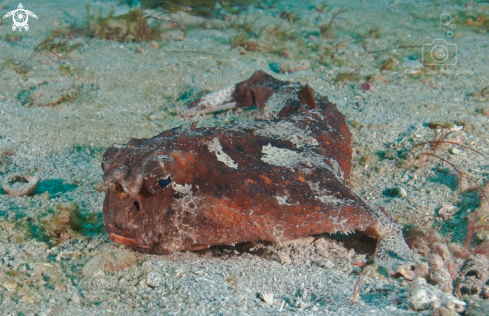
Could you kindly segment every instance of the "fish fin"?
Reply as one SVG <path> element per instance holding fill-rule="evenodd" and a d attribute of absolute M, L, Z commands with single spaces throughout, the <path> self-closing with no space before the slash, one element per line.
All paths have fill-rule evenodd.
<path fill-rule="evenodd" d="M 268 75 L 264 71 L 260 70 L 254 73 L 249 79 L 228 87 L 219 90 L 206 95 L 184 106 L 180 113 L 183 117 L 189 117 L 237 108 L 244 108 L 256 106 L 263 112 L 263 108 L 266 106 L 266 102 L 271 95 L 282 85 L 288 83 L 276 79 Z"/>
<path fill-rule="evenodd" d="M 313 91 L 306 83 L 306 86 L 300 90 L 297 94 L 300 101 L 305 104 L 311 109 L 316 109 L 320 108 L 317 105 L 314 95 Z"/>

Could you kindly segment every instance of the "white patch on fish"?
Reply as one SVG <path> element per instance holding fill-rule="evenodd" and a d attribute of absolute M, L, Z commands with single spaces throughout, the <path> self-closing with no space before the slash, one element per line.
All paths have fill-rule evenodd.
<path fill-rule="evenodd" d="M 218 138 L 214 137 L 215 138 L 211 141 L 207 142 L 208 148 L 210 152 L 215 152 L 217 159 L 217 160 L 222 162 L 226 165 L 231 168 L 237 169 L 238 165 L 234 162 L 232 158 L 224 152 Z"/>

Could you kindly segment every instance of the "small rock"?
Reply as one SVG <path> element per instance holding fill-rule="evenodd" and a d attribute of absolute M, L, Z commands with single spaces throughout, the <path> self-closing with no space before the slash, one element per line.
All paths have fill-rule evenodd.
<path fill-rule="evenodd" d="M 437 254 L 442 257 L 443 260 L 448 261 L 452 258 L 451 257 L 450 251 L 446 245 L 446 244 L 439 242 L 432 246 L 432 252 Z"/>
<path fill-rule="evenodd" d="M 465 310 L 466 303 L 456 298 L 452 295 L 441 291 L 432 285 L 427 284 L 426 280 L 418 277 L 412 282 L 411 287 L 411 295 L 409 299 L 412 305 L 412 308 L 417 311 L 429 309 L 436 310 L 444 307 L 450 311 L 461 313 Z"/>
<path fill-rule="evenodd" d="M 460 149 L 453 147 L 455 148 L 450 148 L 449 150 L 452 155 L 459 155 L 463 153 L 464 153 L 464 151 Z"/>
<path fill-rule="evenodd" d="M 396 269 L 396 273 L 398 273 L 407 280 L 410 281 L 414 280 L 417 276 L 414 270 L 411 270 L 411 266 L 409 265 L 401 265 L 403 266 L 400 266 Z"/>
<path fill-rule="evenodd" d="M 400 187 L 399 190 L 399 197 L 401 197 L 402 198 L 407 196 L 407 194 L 406 190 L 402 187 Z"/>
<path fill-rule="evenodd" d="M 334 263 L 327 259 L 323 259 L 325 260 L 321 260 L 317 262 L 318 265 L 325 268 L 330 269 L 334 268 L 335 267 Z"/>
<path fill-rule="evenodd" d="M 406 190 L 402 187 L 397 187 L 393 188 L 387 189 L 383 191 L 384 196 L 390 197 L 394 197 L 403 198 L 407 196 L 407 194 Z"/>
<path fill-rule="evenodd" d="M 294 61 L 286 62 L 281 65 L 280 70 L 283 73 L 293 73 L 299 71 L 306 71 L 311 69 L 311 66 L 309 61 L 305 60 L 301 60 L 299 61 Z"/>
<path fill-rule="evenodd" d="M 272 293 L 268 293 L 264 292 L 266 293 L 260 293 L 260 297 L 265 303 L 269 305 L 273 305 L 274 299 L 274 295 Z"/>
<path fill-rule="evenodd" d="M 3 282 L 3 286 L 9 291 L 16 291 L 18 286 L 18 284 L 16 282 L 12 281 L 8 281 L 4 283 Z"/>
<path fill-rule="evenodd" d="M 204 17 L 195 16 L 183 11 L 178 11 L 178 12 L 171 14 L 171 21 L 179 25 L 183 25 L 186 27 L 200 27 L 205 21 Z"/>
<path fill-rule="evenodd" d="M 429 274 L 429 267 L 427 263 L 423 262 L 415 267 L 414 271 L 417 276 L 423 278 L 427 278 Z"/>
<path fill-rule="evenodd" d="M 438 212 L 439 215 L 443 217 L 444 220 L 450 219 L 455 213 L 456 208 L 454 205 L 450 204 L 443 204 L 443 205 Z"/>
<path fill-rule="evenodd" d="M 448 293 L 452 293 L 453 289 L 453 280 L 448 267 L 448 262 L 445 262 L 441 255 L 436 253 L 432 253 L 429 258 L 429 264 L 431 268 L 431 273 L 430 278 L 432 283 L 442 290 Z"/>
<path fill-rule="evenodd" d="M 148 286 L 153 287 L 153 288 L 158 287 L 163 283 L 163 279 L 161 275 L 158 273 L 154 272 L 150 272 L 147 277 L 147 281 L 146 282 Z"/>
<path fill-rule="evenodd" d="M 171 20 L 178 25 L 183 26 L 187 28 L 196 28 L 217 29 L 222 29 L 226 28 L 229 24 L 222 20 L 205 18 L 193 15 L 183 11 L 179 11 L 170 15 Z"/>
<path fill-rule="evenodd" d="M 104 277 L 105 275 L 104 271 L 100 270 L 97 271 L 92 274 L 92 278 L 96 279 L 100 279 Z"/>
<path fill-rule="evenodd" d="M 80 304 L 81 302 L 80 295 L 79 297 L 78 293 L 74 293 L 71 299 L 72 302 L 76 304 Z"/>

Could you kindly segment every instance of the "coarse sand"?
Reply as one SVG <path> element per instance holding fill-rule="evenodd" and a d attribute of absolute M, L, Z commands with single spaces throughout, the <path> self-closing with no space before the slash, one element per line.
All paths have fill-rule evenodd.
<path fill-rule="evenodd" d="M 196 97 L 243 80 L 260 69 L 282 80 L 298 81 L 329 97 L 346 117 L 353 136 L 353 171 L 348 183 L 355 192 L 386 211 L 401 224 L 409 224 L 448 205 L 452 213 L 468 212 L 453 169 L 433 157 L 417 168 L 406 168 L 397 164 L 415 143 L 433 140 L 434 132 L 426 123 L 447 121 L 455 129 L 450 138 L 489 155 L 488 94 L 480 92 L 489 85 L 489 44 L 485 28 L 465 24 L 468 13 L 488 16 L 489 4 L 440 1 L 281 1 L 249 7 L 238 16 L 228 15 L 206 20 L 180 12 L 158 15 L 163 25 L 174 21 L 175 28 L 166 30 L 160 41 L 133 43 L 82 37 L 68 38 L 68 45 L 80 44 L 72 51 L 40 50 L 22 72 L 18 69 L 54 28 L 85 25 L 87 3 L 92 13 L 122 15 L 132 8 L 118 1 L 30 1 L 22 4 L 39 18 L 29 18 L 29 31 L 11 31 L 12 17 L 0 20 L 0 177 L 13 173 L 33 173 L 42 179 L 33 196 L 13 197 L 0 190 L 0 314 L 5 315 L 348 315 L 415 315 L 410 299 L 410 281 L 391 277 L 370 263 L 363 269 L 351 265 L 359 256 L 336 241 L 318 239 L 325 251 L 319 252 L 318 241 L 294 245 L 273 255 L 227 248 L 159 256 L 136 253 L 111 242 L 100 226 L 104 189 L 100 164 L 103 151 L 113 143 L 127 143 L 131 137 L 151 137 L 165 130 L 192 122 L 177 115 L 179 107 Z M 489 165 L 484 156 L 450 144 L 438 152 L 481 185 L 488 179 Z M 446 41 L 447 50 L 457 49 L 444 66 L 424 67 L 421 61 L 424 49 L 432 49 L 435 38 Z M 238 121 L 254 120 L 258 114 L 252 111 L 213 114 L 199 119 L 198 126 L 228 125 Z M 239 46 L 236 36 L 246 27 L 246 36 L 255 37 L 264 50 L 254 52 Z M 63 215 L 81 217 L 83 230 L 66 222 L 61 230 L 52 226 L 61 223 Z M 454 228 L 454 242 L 463 243 L 466 221 L 462 220 Z M 0 7 L 2 15 L 17 8 L 17 2 L 4 1 Z M 271 27 L 286 33 L 278 44 L 266 37 L 275 35 Z M 451 13 L 452 21 L 444 26 L 440 21 L 442 13 Z M 362 272 L 359 294 L 352 303 L 353 291 Z M 333 13 L 344 9 L 329 26 Z M 302 71 L 280 73 L 297 67 Z"/>

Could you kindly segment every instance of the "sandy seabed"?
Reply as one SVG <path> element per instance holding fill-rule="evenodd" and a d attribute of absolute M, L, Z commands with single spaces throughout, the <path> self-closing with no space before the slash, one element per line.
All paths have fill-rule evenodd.
<path fill-rule="evenodd" d="M 402 224 L 408 224 L 425 215 L 436 215 L 439 209 L 448 205 L 454 218 L 471 210 L 452 169 L 433 158 L 415 168 L 396 165 L 393 155 L 406 152 L 416 143 L 432 140 L 435 132 L 426 125 L 430 122 L 446 122 L 466 127 L 452 134 L 450 138 L 488 155 L 488 94 L 480 93 L 489 83 L 489 44 L 485 28 L 467 27 L 463 12 L 478 12 L 487 17 L 488 4 L 439 2 L 361 1 L 312 1 L 300 6 L 293 1 L 279 1 L 272 7 L 250 8 L 237 16 L 208 22 L 180 13 L 161 16 L 164 24 L 174 20 L 186 30 L 169 29 L 160 41 L 132 43 L 73 37 L 69 44 L 81 43 L 73 52 L 40 51 L 33 57 L 24 73 L 16 71 L 54 28 L 85 23 L 87 2 L 93 12 L 124 14 L 130 7 L 107 1 L 29 1 L 23 5 L 39 17 L 29 19 L 30 31 L 12 32 L 10 17 L 0 25 L 0 175 L 29 172 L 41 177 L 41 184 L 32 197 L 14 197 L 0 191 L 0 315 L 110 315 L 114 314 L 195 315 L 212 314 L 221 315 L 395 315 L 416 314 L 411 305 L 410 282 L 386 276 L 372 268 L 364 268 L 360 292 L 353 305 L 350 300 L 362 269 L 351 267 L 356 255 L 334 242 L 322 242 L 323 252 L 314 244 L 298 244 L 290 248 L 287 258 L 226 250 L 158 256 L 135 253 L 113 243 L 100 228 L 104 194 L 100 164 L 103 151 L 113 143 L 125 143 L 132 137 L 151 137 L 165 130 L 191 122 L 174 115 L 184 103 L 204 94 L 246 79 L 255 71 L 261 69 L 282 80 L 298 81 L 329 97 L 346 116 L 353 136 L 353 171 L 348 183 L 355 192 L 386 211 Z M 254 52 L 230 45 L 237 33 L 232 23 L 252 23 L 250 35 L 274 27 L 292 34 L 275 53 L 271 49 Z M 481 185 L 487 180 L 489 166 L 485 157 L 455 146 L 445 146 L 439 152 Z M 77 234 L 68 230 L 49 239 L 41 238 L 39 229 L 49 232 L 49 223 L 56 212 L 77 213 L 84 219 L 90 219 Z M 421 64 L 423 50 L 438 39 L 456 47 L 456 55 L 449 55 L 450 65 L 427 68 Z M 201 118 L 197 126 L 224 125 L 255 118 L 253 111 L 224 113 Z M 453 229 L 453 240 L 462 244 L 467 220 L 461 219 Z M 320 30 L 339 9 L 347 10 L 336 18 L 322 37 Z M 291 73 L 279 73 L 288 63 L 306 69 Z M 17 8 L 17 2 L 3 2 L 2 14 Z M 447 26 L 440 23 L 440 15 L 450 13 L 453 19 Z M 392 197 L 388 192 L 403 192 Z"/>

